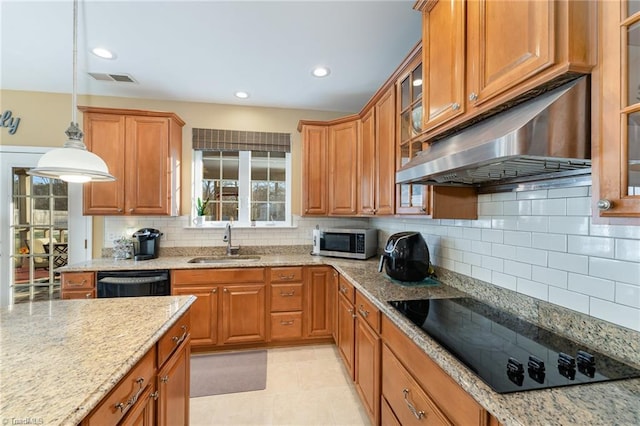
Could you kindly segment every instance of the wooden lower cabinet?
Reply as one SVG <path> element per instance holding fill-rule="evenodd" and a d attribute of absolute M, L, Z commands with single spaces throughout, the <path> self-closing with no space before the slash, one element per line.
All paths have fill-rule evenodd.
<path fill-rule="evenodd" d="M 169 426 L 189 425 L 190 369 L 190 330 L 191 318 L 188 310 L 159 340 L 92 411 L 81 421 L 80 426 L 109 426 L 113 425 L 142 426 L 150 425 Z"/>
<path fill-rule="evenodd" d="M 160 370 L 157 377 L 158 397 L 157 405 L 158 419 L 158 424 L 165 425 L 189 425 L 190 369 L 190 338 L 187 336 L 177 349 L 175 353 L 164 365 Z"/>
<path fill-rule="evenodd" d="M 337 272 L 330 266 L 307 267 L 306 283 L 307 293 L 306 322 L 306 338 L 324 338 L 331 337 L 332 333 L 332 310 L 333 308 L 331 296 L 332 293 L 331 288 L 335 279 L 337 278 Z"/>
<path fill-rule="evenodd" d="M 192 327 L 191 336 L 191 344 L 194 346 L 209 346 L 217 344 L 218 328 L 218 297 L 219 291 L 218 286 L 184 286 L 174 287 L 171 294 L 178 295 L 193 295 L 197 297 L 196 301 L 191 306 Z"/>
<path fill-rule="evenodd" d="M 252 342 L 261 342 L 266 340 L 265 325 L 265 286 L 263 282 L 262 284 L 228 285 L 222 286 L 222 316 L 221 320 L 222 332 L 221 339 L 223 344 L 245 343 Z"/>
<path fill-rule="evenodd" d="M 337 311 L 337 343 L 338 351 L 352 379 L 355 377 L 355 326 L 356 316 L 353 303 L 354 303 L 355 291 L 352 284 L 347 281 L 344 277 L 339 276 Z"/>
<path fill-rule="evenodd" d="M 381 340 L 377 332 L 370 327 L 365 320 L 360 317 L 358 311 L 355 330 L 355 385 L 365 409 L 373 425 L 379 424 L 380 414 L 380 356 Z"/>
<path fill-rule="evenodd" d="M 95 272 L 63 272 L 61 275 L 61 299 L 67 300 L 72 299 L 77 299 L 96 298 Z"/>
<path fill-rule="evenodd" d="M 424 424 L 424 421 L 418 422 L 416 417 L 420 417 L 419 411 L 424 411 L 422 419 L 431 419 L 435 424 L 486 425 L 492 421 L 490 414 L 482 407 L 430 358 L 405 334 L 386 317 L 382 316 L 381 320 L 382 354 L 382 381 L 381 392 L 401 424 Z"/>

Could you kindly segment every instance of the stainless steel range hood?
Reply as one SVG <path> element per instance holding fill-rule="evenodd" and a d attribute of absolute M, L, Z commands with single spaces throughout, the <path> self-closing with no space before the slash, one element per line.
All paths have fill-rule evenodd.
<path fill-rule="evenodd" d="M 474 185 L 482 192 L 492 192 L 484 187 L 507 187 L 522 182 L 556 181 L 560 179 L 574 180 L 578 177 L 586 177 L 590 183 L 591 164 L 589 91 L 586 76 L 573 81 L 467 128 L 458 133 L 435 142 L 403 166 L 396 174 L 396 183 L 419 183 L 433 185 Z"/>

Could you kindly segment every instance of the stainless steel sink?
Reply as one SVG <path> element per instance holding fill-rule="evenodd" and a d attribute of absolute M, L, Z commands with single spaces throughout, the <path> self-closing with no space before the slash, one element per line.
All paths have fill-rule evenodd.
<path fill-rule="evenodd" d="M 250 255 L 231 255 L 229 256 L 221 256 L 199 257 L 193 258 L 188 261 L 188 263 L 239 263 L 256 261 L 260 259 L 260 256 Z"/>

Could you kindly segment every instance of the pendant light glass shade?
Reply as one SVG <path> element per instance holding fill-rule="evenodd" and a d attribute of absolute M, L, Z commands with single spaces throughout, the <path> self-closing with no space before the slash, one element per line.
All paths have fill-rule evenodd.
<path fill-rule="evenodd" d="M 69 127 L 65 132 L 68 138 L 63 147 L 49 151 L 40 158 L 36 168 L 31 169 L 27 172 L 29 175 L 60 179 L 64 181 L 82 183 L 92 181 L 99 182 L 114 181 L 115 177 L 109 173 L 106 163 L 97 155 L 88 151 L 82 140 L 83 134 L 76 123 L 77 105 L 76 75 L 77 70 L 77 0 L 74 0 L 73 17 L 73 82 L 72 105 L 72 121 Z"/>

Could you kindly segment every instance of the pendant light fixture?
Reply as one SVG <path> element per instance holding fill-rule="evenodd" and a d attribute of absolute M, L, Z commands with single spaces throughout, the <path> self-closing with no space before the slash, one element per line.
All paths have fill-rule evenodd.
<path fill-rule="evenodd" d="M 69 127 L 65 132 L 68 138 L 63 147 L 49 151 L 40 158 L 36 167 L 28 171 L 28 175 L 60 179 L 67 182 L 77 182 L 82 183 L 92 181 L 97 182 L 114 181 L 115 177 L 111 175 L 105 162 L 97 155 L 88 151 L 82 140 L 83 134 L 77 124 L 77 30 L 78 0 L 74 0 L 73 5 L 73 82 L 72 105 L 72 120 Z"/>

